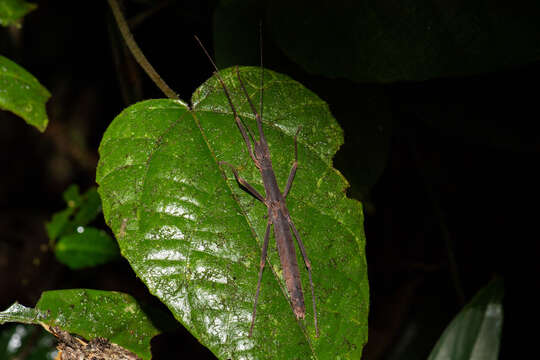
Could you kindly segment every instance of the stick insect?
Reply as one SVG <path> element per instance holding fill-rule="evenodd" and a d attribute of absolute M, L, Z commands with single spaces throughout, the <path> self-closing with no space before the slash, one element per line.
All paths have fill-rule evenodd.
<path fill-rule="evenodd" d="M 262 63 L 262 45 L 260 53 L 261 57 L 260 64 L 261 73 L 260 94 L 260 112 L 256 109 L 247 92 L 237 66 L 236 74 L 243 93 L 248 102 L 252 112 L 255 117 L 259 136 L 258 141 L 249 127 L 244 126 L 233 103 L 228 89 L 223 80 L 215 63 L 199 39 L 194 36 L 213 66 L 215 74 L 222 87 L 234 116 L 235 121 L 246 145 L 248 153 L 255 165 L 259 169 L 265 189 L 265 197 L 239 175 L 235 167 L 224 161 L 219 163 L 230 167 L 238 183 L 257 199 L 268 207 L 268 219 L 262 248 L 258 279 L 253 308 L 249 336 L 252 336 L 261 284 L 262 276 L 266 260 L 271 228 L 273 226 L 282 269 L 292 308 L 297 319 L 303 319 L 305 315 L 304 298 L 292 232 L 296 239 L 308 273 L 313 303 L 314 324 L 317 338 L 319 335 L 314 288 L 312 279 L 311 264 L 300 236 L 289 213 L 285 200 L 291 189 L 298 165 L 297 137 L 300 130 L 299 126 L 294 138 L 295 158 L 284 191 L 280 191 L 273 168 L 269 149 L 262 126 L 264 71 Z"/>

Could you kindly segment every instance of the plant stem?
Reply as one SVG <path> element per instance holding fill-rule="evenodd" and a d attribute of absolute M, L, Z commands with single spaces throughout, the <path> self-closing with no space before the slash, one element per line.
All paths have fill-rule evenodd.
<path fill-rule="evenodd" d="M 159 75 L 146 58 L 136 43 L 130 31 L 126 21 L 122 13 L 116 0 L 108 0 L 119 29 L 128 47 L 136 60 L 153 81 L 168 98 L 178 100 L 179 98 L 177 94 L 171 89 Z"/>

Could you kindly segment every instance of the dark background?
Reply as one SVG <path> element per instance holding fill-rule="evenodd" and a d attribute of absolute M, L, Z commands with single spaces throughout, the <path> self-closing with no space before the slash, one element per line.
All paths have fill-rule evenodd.
<path fill-rule="evenodd" d="M 537 124 L 539 118 L 540 48 L 520 48 L 527 56 L 493 65 L 466 67 L 462 74 L 410 75 L 392 82 L 371 80 L 361 82 L 310 74 L 284 54 L 274 40 L 271 25 L 263 24 L 265 63 L 271 69 L 287 73 L 326 100 L 345 132 L 345 142 L 334 163 L 352 184 L 348 194 L 364 202 L 371 301 L 369 342 L 364 352 L 367 359 L 424 359 L 450 320 L 475 293 L 497 275 L 505 279 L 504 322 L 501 358 L 518 358 L 516 353 L 529 353 L 525 325 L 537 317 L 533 293 L 538 287 L 538 235 L 534 228 L 538 212 L 536 198 L 539 139 Z M 151 305 L 164 307 L 150 295 L 124 260 L 87 270 L 73 271 L 58 263 L 47 248 L 48 240 L 43 223 L 64 206 L 61 193 L 74 182 L 84 190 L 94 184 L 99 142 L 109 123 L 122 109 L 140 99 L 164 97 L 133 61 L 121 41 L 106 1 L 70 2 L 40 1 L 38 9 L 25 17 L 22 30 L 0 28 L 0 52 L 29 71 L 53 94 L 47 105 L 50 122 L 44 135 L 10 113 L 1 111 L 0 156 L 0 310 L 17 301 L 33 307 L 43 290 L 69 288 L 89 288 L 124 291 Z M 157 6 L 141 1 L 128 3 L 125 11 L 128 18 L 144 14 L 135 24 L 134 35 L 151 63 L 182 99 L 189 101 L 192 92 L 212 74 L 212 69 L 192 36 L 196 33 L 210 49 L 220 49 L 214 38 L 223 38 L 224 22 L 214 2 L 162 2 Z M 153 350 L 157 359 L 184 355 L 214 357 L 182 328 L 152 340 Z M 231 44 L 231 54 L 215 51 L 219 66 L 257 64 L 257 45 L 243 45 L 241 36 Z M 254 25 L 246 37 L 258 43 L 257 16 L 245 20 Z M 238 60 L 236 47 L 250 50 L 247 60 Z M 525 35 L 540 40 L 539 32 Z M 514 43 L 532 43 L 519 37 Z M 538 13 L 519 13 L 538 18 Z"/>

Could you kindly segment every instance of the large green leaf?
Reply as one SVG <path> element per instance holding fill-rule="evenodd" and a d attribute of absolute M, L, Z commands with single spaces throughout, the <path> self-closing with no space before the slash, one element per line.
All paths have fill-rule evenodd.
<path fill-rule="evenodd" d="M 48 90 L 39 83 L 37 79 L 24 69 L 10 60 L 0 55 L 0 109 L 8 110 L 21 117 L 29 124 L 32 125 L 42 132 L 44 131 L 48 123 L 45 105 L 50 96 Z"/>
<path fill-rule="evenodd" d="M 37 7 L 37 5 L 21 0 L 2 0 L 0 3 L 0 25 L 5 26 L 16 24 L 18 20 Z"/>
<path fill-rule="evenodd" d="M 227 161 L 237 167 L 244 178 L 263 194 L 260 175 L 248 155 L 224 94 L 215 76 L 204 84 L 193 94 L 193 112 L 182 102 L 164 99 L 141 102 L 126 109 L 110 124 L 101 143 L 97 179 L 106 221 L 117 236 L 122 253 L 152 293 L 161 299 L 189 331 L 220 358 L 329 359 L 359 359 L 367 337 L 368 287 L 364 247 L 363 218 L 361 204 L 345 197 L 346 180 L 332 166 L 332 157 L 342 143 L 342 132 L 322 100 L 289 77 L 266 70 L 264 84 L 264 126 L 278 182 L 283 189 L 294 158 L 294 134 L 301 124 L 298 142 L 299 169 L 287 200 L 289 209 L 303 240 L 312 264 L 321 337 L 315 337 L 308 278 L 303 265 L 301 271 L 307 310 L 306 320 L 297 321 L 289 304 L 273 236 L 270 243 L 267 267 L 264 274 L 253 337 L 248 337 L 262 243 L 267 220 L 266 207 L 240 188 L 228 167 L 219 165 L 219 161 Z M 254 117 L 240 92 L 236 74 L 231 68 L 221 72 L 231 91 L 233 100 L 245 124 L 255 130 Z M 259 68 L 240 68 L 241 76 L 254 102 L 258 104 L 260 76 Z"/>
<path fill-rule="evenodd" d="M 115 292 L 84 289 L 64 290 L 48 291 L 43 293 L 35 308 L 28 308 L 16 303 L 6 310 L 0 313 L 0 324 L 7 322 L 16 322 L 45 325 L 45 328 L 57 327 L 61 330 L 79 335 L 89 340 L 97 337 L 101 337 L 130 351 L 145 359 L 151 359 L 150 344 L 151 338 L 159 332 L 141 309 L 136 300 L 126 294 Z"/>
<path fill-rule="evenodd" d="M 504 291 L 502 279 L 496 279 L 479 291 L 472 301 L 453 319 L 444 332 L 429 356 L 428 360 L 444 360 L 448 359 L 463 360 L 494 360 L 498 359 L 499 350 L 502 330 L 503 316 L 502 300 Z"/>

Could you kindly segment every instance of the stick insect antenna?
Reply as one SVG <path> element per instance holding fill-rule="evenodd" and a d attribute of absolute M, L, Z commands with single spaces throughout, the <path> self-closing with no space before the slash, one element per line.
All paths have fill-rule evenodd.
<path fill-rule="evenodd" d="M 252 149 L 252 145 L 245 128 L 240 119 L 237 112 L 236 108 L 232 102 L 232 98 L 224 81 L 220 74 L 219 69 L 210 55 L 198 37 L 195 35 L 193 35 L 212 65 L 214 69 L 214 73 L 218 79 L 224 91 L 231 109 L 232 109 L 235 121 L 241 133 L 248 148 L 248 151 L 250 156 L 257 165 L 258 161 L 255 156 Z M 247 128 L 252 141 L 255 141 L 254 135 L 252 134 L 251 130 L 248 126 Z"/>
<path fill-rule="evenodd" d="M 260 87 L 260 115 L 262 121 L 263 115 L 263 95 L 264 77 L 263 56 L 263 46 L 262 25 L 262 19 L 259 23 L 259 39 L 260 61 L 260 68 L 261 72 Z"/>
<path fill-rule="evenodd" d="M 262 21 L 258 24 L 260 25 L 259 29 L 260 33 L 259 39 L 260 51 L 260 67 L 261 71 L 260 90 L 260 108 L 259 112 L 255 107 L 247 91 L 241 78 L 237 67 L 237 75 L 243 92 L 248 101 L 253 113 L 255 114 L 258 129 L 260 136 L 261 143 L 265 143 L 266 141 L 262 127 L 262 122 L 263 100 L 263 90 L 264 80 L 263 82 L 264 74 L 264 70 L 262 60 Z"/>

